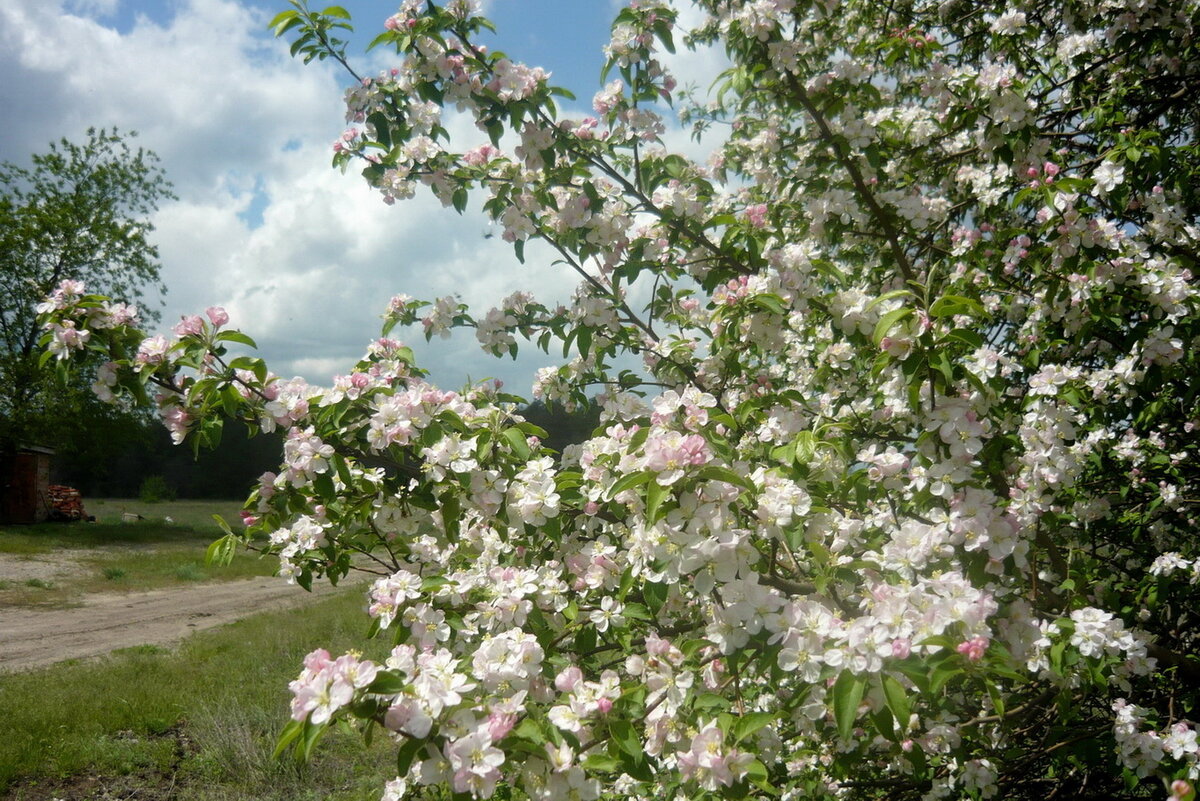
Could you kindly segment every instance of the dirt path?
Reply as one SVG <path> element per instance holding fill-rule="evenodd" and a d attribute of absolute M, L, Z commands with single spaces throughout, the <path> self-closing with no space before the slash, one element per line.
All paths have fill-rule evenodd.
<path fill-rule="evenodd" d="M 176 642 L 196 631 L 220 625 L 263 611 L 285 608 L 338 591 L 326 583 L 315 584 L 311 594 L 276 577 L 212 583 L 134 593 L 86 595 L 81 607 L 45 610 L 22 608 L 0 609 L 0 671 L 40 668 L 64 660 L 98 656 L 117 649 L 147 644 L 163 645 Z"/>

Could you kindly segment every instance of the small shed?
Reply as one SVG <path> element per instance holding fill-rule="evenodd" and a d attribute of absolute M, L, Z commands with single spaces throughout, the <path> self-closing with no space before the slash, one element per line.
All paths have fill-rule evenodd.
<path fill-rule="evenodd" d="M 50 513 L 49 494 L 51 457 L 54 453 L 53 449 L 34 445 L 21 445 L 0 454 L 0 478 L 3 484 L 3 491 L 0 497 L 0 523 L 11 524 L 37 523 L 46 520 Z"/>

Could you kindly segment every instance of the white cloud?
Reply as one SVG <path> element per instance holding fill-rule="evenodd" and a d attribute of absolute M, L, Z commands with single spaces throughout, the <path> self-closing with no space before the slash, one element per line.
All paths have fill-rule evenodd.
<path fill-rule="evenodd" d="M 0 9 L 0 85 L 24 88 L 0 95 L 13 119 L 27 121 L 0 134 L 0 158 L 22 161 L 60 135 L 75 138 L 91 125 L 140 130 L 139 144 L 158 152 L 181 200 L 163 205 L 154 220 L 167 291 L 163 325 L 210 305 L 226 305 L 237 324 L 257 340 L 271 367 L 283 375 L 299 373 L 318 383 L 350 368 L 379 330 L 379 317 L 391 295 L 402 291 L 420 298 L 456 293 L 481 313 L 514 290 L 535 286 L 548 302 L 565 299 L 575 282 L 530 248 L 530 266 L 518 267 L 509 244 L 484 237 L 487 225 L 479 213 L 458 217 L 427 194 L 390 208 L 353 173 L 342 175 L 329 167 L 329 144 L 340 131 L 342 78 L 327 64 L 304 66 L 264 32 L 265 16 L 231 0 L 186 0 L 166 25 L 138 17 L 126 33 L 43 0 L 17 0 Z M 468 333 L 426 346 L 419 331 L 395 333 L 419 340 L 411 344 L 438 381 L 454 386 L 470 377 L 501 376 L 514 391 L 527 394 L 534 368 L 551 360 L 540 353 L 503 363 L 483 354 Z M 480 135 L 458 120 L 455 133 Z M 111 10 L 111 5 L 92 3 L 91 12 Z"/>
<path fill-rule="evenodd" d="M 390 208 L 352 172 L 344 176 L 329 167 L 329 145 L 341 130 L 343 76 L 328 63 L 305 66 L 288 56 L 286 43 L 271 39 L 265 28 L 268 14 L 236 0 L 181 0 L 161 23 L 136 14 L 123 28 L 107 21 L 117 5 L 109 0 L 8 0 L 0 6 L 0 102 L 6 110 L 6 124 L 0 132 L 0 159 L 21 161 L 61 136 L 78 139 L 89 126 L 140 130 L 139 144 L 157 152 L 180 200 L 165 204 L 154 218 L 167 292 L 164 326 L 210 305 L 226 305 L 236 324 L 256 339 L 273 370 L 284 375 L 301 374 L 318 383 L 349 369 L 379 332 L 379 318 L 390 296 L 399 292 L 425 298 L 456 293 L 480 315 L 513 291 L 529 288 L 548 305 L 568 299 L 577 279 L 563 267 L 551 267 L 549 249 L 530 244 L 526 266 L 517 265 L 510 246 L 498 238 L 484 238 L 489 226 L 477 211 L 459 218 L 426 193 Z M 418 331 L 400 332 L 439 382 L 455 387 L 466 378 L 501 377 L 513 391 L 527 394 L 534 368 L 558 361 L 530 346 L 515 363 L 482 354 L 469 330 L 427 345 Z M 691 78 L 719 71 L 720 54 L 678 55 L 670 66 Z M 455 146 L 468 147 L 484 139 L 468 120 L 448 118 Z M 676 125 L 671 127 L 668 144 L 701 159 L 703 154 Z M 366 63 L 390 61 L 382 52 Z"/>

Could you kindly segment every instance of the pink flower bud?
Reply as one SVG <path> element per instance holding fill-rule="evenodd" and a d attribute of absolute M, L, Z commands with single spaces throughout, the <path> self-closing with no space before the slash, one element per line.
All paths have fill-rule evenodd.
<path fill-rule="evenodd" d="M 206 309 L 206 313 L 209 319 L 214 326 L 219 328 L 229 322 L 229 316 L 223 307 L 213 306 Z"/>
<path fill-rule="evenodd" d="M 981 636 L 977 636 L 971 639 L 961 642 L 956 648 L 957 652 L 965 656 L 968 660 L 973 662 L 978 661 L 983 657 L 989 642 L 987 638 Z"/>

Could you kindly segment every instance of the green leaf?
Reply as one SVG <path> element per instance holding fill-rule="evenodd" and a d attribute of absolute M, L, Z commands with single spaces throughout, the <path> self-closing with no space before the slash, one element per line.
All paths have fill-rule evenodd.
<path fill-rule="evenodd" d="M 977 300 L 957 295 L 946 295 L 933 302 L 928 311 L 929 316 L 936 318 L 960 315 L 979 316 L 984 315 L 984 307 Z"/>
<path fill-rule="evenodd" d="M 385 695 L 395 695 L 400 693 L 404 690 L 405 682 L 402 677 L 394 673 L 385 671 L 378 672 L 374 681 L 367 687 L 366 691 L 370 693 Z"/>
<path fill-rule="evenodd" d="M 299 16 L 299 12 L 294 9 L 288 9 L 277 14 L 267 25 L 268 29 L 273 28 L 289 19 L 295 18 Z"/>
<path fill-rule="evenodd" d="M 964 672 L 962 668 L 955 667 L 948 661 L 942 662 L 936 669 L 932 671 L 930 678 L 930 693 L 936 696 L 949 680 L 955 676 Z"/>
<path fill-rule="evenodd" d="M 865 681 L 846 670 L 841 673 L 835 683 L 832 689 L 834 714 L 839 734 L 842 738 L 848 740 L 852 733 L 858 714 L 858 707 L 862 700 L 865 689 Z"/>
<path fill-rule="evenodd" d="M 297 748 L 297 757 L 300 761 L 307 762 L 310 760 L 312 751 L 317 743 L 328 727 L 328 724 L 314 724 L 309 720 L 305 720 L 300 742 Z"/>
<path fill-rule="evenodd" d="M 585 769 L 590 772 L 603 772 L 607 773 L 616 771 L 622 764 L 619 759 L 602 754 L 591 754 L 584 759 L 582 764 Z"/>
<path fill-rule="evenodd" d="M 984 340 L 982 336 L 973 330 L 962 328 L 956 328 L 947 334 L 945 339 L 955 339 L 977 349 L 984 345 Z"/>
<path fill-rule="evenodd" d="M 610 721 L 609 730 L 611 738 L 622 752 L 638 758 L 644 756 L 644 748 L 631 723 L 620 718 Z"/>
<path fill-rule="evenodd" d="M 882 675 L 881 680 L 882 688 L 887 705 L 902 729 L 907 726 L 911 715 L 911 708 L 906 691 L 902 685 L 895 677 L 888 675 Z"/>
<path fill-rule="evenodd" d="M 879 734 L 889 740 L 898 741 L 894 718 L 889 708 L 885 705 L 875 709 L 870 710 L 868 714 L 872 723 Z"/>
<path fill-rule="evenodd" d="M 646 582 L 642 588 L 642 595 L 648 608 L 655 617 L 661 609 L 667 600 L 669 588 L 666 584 L 655 582 Z"/>
<path fill-rule="evenodd" d="M 877 348 L 881 343 L 895 325 L 913 314 L 913 310 L 907 307 L 903 307 L 888 312 L 881 316 L 874 330 L 872 342 Z"/>
<path fill-rule="evenodd" d="M 537 743 L 542 743 L 548 741 L 542 729 L 532 717 L 525 717 L 512 731 L 512 735 Z"/>
<path fill-rule="evenodd" d="M 422 749 L 423 741 L 411 738 L 406 738 L 404 742 L 397 751 L 397 775 L 402 776 L 407 774 L 413 762 Z"/>
<path fill-rule="evenodd" d="M 735 743 L 740 742 L 751 736 L 769 724 L 777 720 L 778 716 L 773 713 L 755 712 L 744 715 L 737 719 L 732 731 L 732 735 Z"/>
<path fill-rule="evenodd" d="M 649 481 L 646 498 L 646 519 L 652 523 L 656 521 L 662 501 L 670 494 L 670 488 L 662 485 L 657 481 Z"/>
<path fill-rule="evenodd" d="M 753 760 L 747 767 L 747 773 L 746 777 L 748 781 L 756 786 L 760 789 L 772 794 L 776 794 L 776 789 L 769 784 L 769 774 L 765 765 L 760 760 Z"/>
<path fill-rule="evenodd" d="M 795 460 L 797 465 L 808 465 L 812 460 L 815 455 L 818 441 L 814 432 L 805 430 L 798 433 L 794 441 L 795 445 Z"/>
<path fill-rule="evenodd" d="M 628 619 L 641 620 L 650 621 L 654 619 L 651 613 L 645 605 L 631 602 L 624 605 L 623 616 Z"/>
<path fill-rule="evenodd" d="M 652 479 L 655 474 L 649 471 L 640 471 L 624 475 L 613 484 L 608 493 L 608 498 L 611 499 L 620 493 L 646 483 Z"/>
<path fill-rule="evenodd" d="M 709 692 L 705 692 L 697 696 L 693 702 L 693 706 L 696 710 L 716 708 L 719 709 L 727 709 L 730 705 L 730 700 L 720 694 Z M 703 645 L 707 644 L 702 641 L 698 641 Z"/>
<path fill-rule="evenodd" d="M 520 429 L 513 427 L 503 430 L 502 435 L 509 444 L 514 454 L 519 458 L 523 460 L 529 460 L 531 453 L 525 434 Z"/>
<path fill-rule="evenodd" d="M 220 331 L 214 338 L 214 341 L 221 342 L 234 342 L 246 345 L 252 348 L 257 348 L 255 341 L 247 335 L 237 330 Z"/>
<path fill-rule="evenodd" d="M 276 746 L 272 755 L 272 759 L 278 759 L 282 754 L 300 735 L 304 729 L 305 721 L 291 720 L 282 730 L 277 740 Z"/>
<path fill-rule="evenodd" d="M 1006 705 L 1003 695 L 998 685 L 992 681 L 985 681 L 987 690 L 996 714 L 1003 717 L 1005 713 Z"/>
<path fill-rule="evenodd" d="M 755 488 L 753 483 L 747 478 L 742 476 L 730 469 L 717 465 L 707 465 L 698 470 L 697 477 L 703 480 L 716 480 L 731 484 L 747 491 L 753 492 Z"/>
<path fill-rule="evenodd" d="M 786 316 L 787 312 L 782 299 L 779 296 L 771 294 L 760 294 L 752 296 L 751 302 L 760 307 L 781 316 Z"/>
<path fill-rule="evenodd" d="M 206 551 L 205 564 L 209 566 L 227 566 L 231 561 L 238 541 L 235 535 L 231 533 L 220 538 L 209 545 Z"/>

